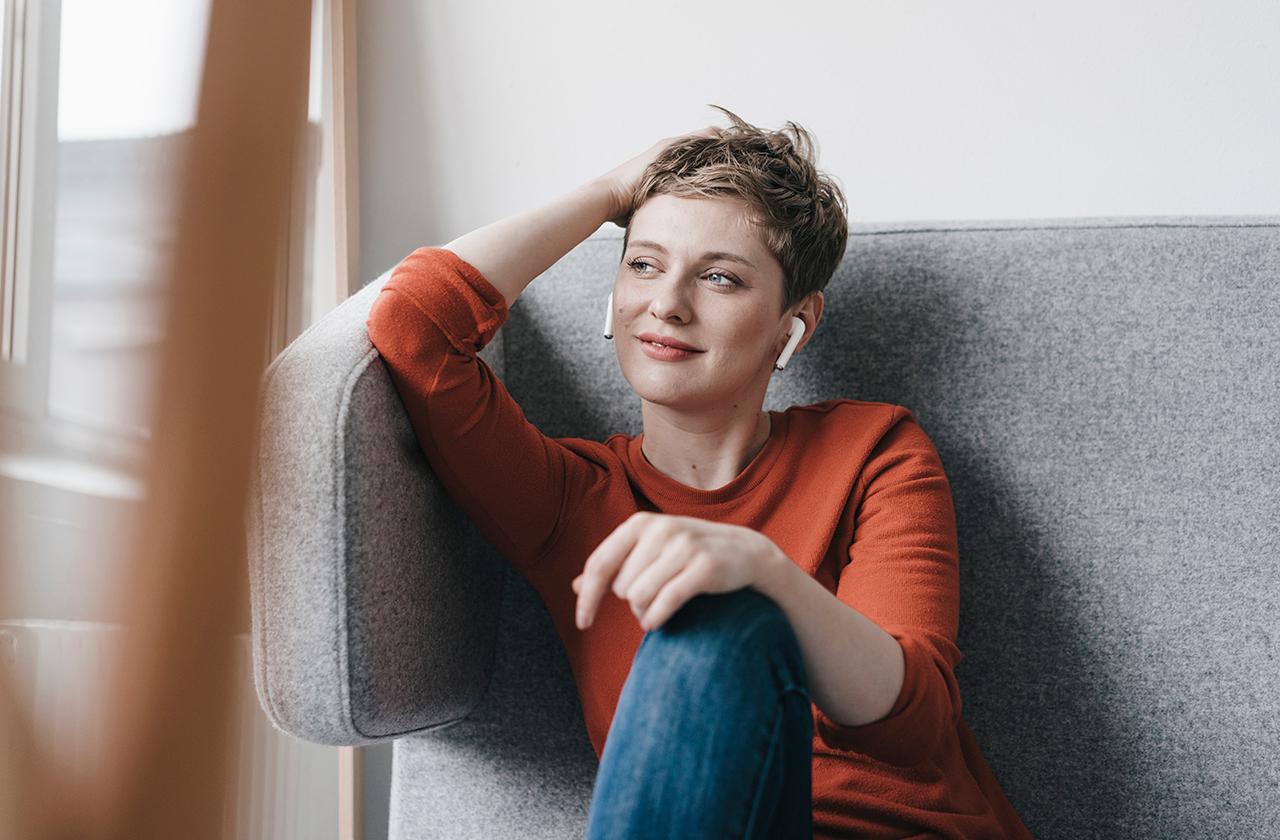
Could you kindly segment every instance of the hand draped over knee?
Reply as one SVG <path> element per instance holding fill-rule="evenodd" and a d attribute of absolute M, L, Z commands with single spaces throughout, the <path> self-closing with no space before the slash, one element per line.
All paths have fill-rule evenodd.
<path fill-rule="evenodd" d="M 605 595 L 611 590 L 616 597 L 630 602 L 631 610 L 646 631 L 660 626 L 685 603 L 701 593 L 724 593 L 755 585 L 773 573 L 779 564 L 792 562 L 768 536 L 748 527 L 683 516 L 639 510 L 614 529 L 587 558 L 582 572 L 571 584 L 578 597 L 576 620 L 579 629 L 589 628 Z"/>

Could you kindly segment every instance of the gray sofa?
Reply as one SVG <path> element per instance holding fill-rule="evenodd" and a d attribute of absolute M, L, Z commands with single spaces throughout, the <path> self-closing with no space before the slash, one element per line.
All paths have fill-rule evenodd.
<path fill-rule="evenodd" d="M 959 522 L 962 591 L 959 669 L 965 716 L 1014 805 L 1038 838 L 1275 838 L 1280 816 L 1280 216 L 1068 219 L 852 225 L 845 260 L 827 289 L 824 318 L 813 340 L 772 383 L 766 409 L 842 396 L 907 405 L 932 437 L 949 474 Z M 596 766 L 562 648 L 539 597 L 480 536 L 432 475 L 363 322 L 391 268 L 296 339 L 264 374 L 261 443 L 249 513 L 254 677 L 262 706 L 278 729 L 331 746 L 394 741 L 390 838 L 581 837 Z M 544 434 L 592 438 L 640 431 L 640 408 L 601 332 L 604 305 L 620 256 L 622 231 L 585 240 L 530 286 L 483 355 Z"/>

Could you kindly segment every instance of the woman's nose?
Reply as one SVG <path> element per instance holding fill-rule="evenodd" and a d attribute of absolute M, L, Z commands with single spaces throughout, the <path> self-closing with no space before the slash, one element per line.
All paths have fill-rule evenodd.
<path fill-rule="evenodd" d="M 653 291 L 649 307 L 652 314 L 660 320 L 666 320 L 673 314 L 679 314 L 687 319 L 688 303 L 686 292 L 676 284 L 668 284 L 663 287 Z"/>

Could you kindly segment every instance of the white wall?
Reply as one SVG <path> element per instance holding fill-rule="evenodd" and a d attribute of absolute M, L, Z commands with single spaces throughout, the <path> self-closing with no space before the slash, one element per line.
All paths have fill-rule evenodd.
<path fill-rule="evenodd" d="M 362 272 L 370 280 L 419 244 L 442 243 L 475 227 L 538 204 L 644 150 L 659 138 L 726 121 L 704 103 L 720 103 L 755 124 L 776 128 L 790 118 L 814 132 L 820 144 L 820 167 L 841 179 L 854 221 L 1184 214 L 1267 214 L 1280 212 L 1280 7 L 1274 0 L 1125 2 L 1095 0 L 1067 3 L 792 0 L 788 1 L 606 3 L 577 0 L 531 3 L 490 0 L 365 0 L 359 9 Z"/>
<path fill-rule="evenodd" d="M 1128 0 L 1080 0 L 1070 3 L 791 0 L 787 1 L 613 3 L 561 0 L 533 3 L 492 0 L 363 0 L 359 9 L 362 271 L 368 282 L 420 244 L 441 244 L 480 225 L 535 206 L 643 151 L 658 139 L 726 120 L 704 103 L 718 103 L 757 125 L 776 128 L 789 118 L 815 133 L 821 166 L 843 185 L 853 221 L 999 219 L 1129 215 L 1280 214 L 1280 5 L 1272 0 Z M 384 797 L 389 747 L 367 751 L 372 798 Z"/>

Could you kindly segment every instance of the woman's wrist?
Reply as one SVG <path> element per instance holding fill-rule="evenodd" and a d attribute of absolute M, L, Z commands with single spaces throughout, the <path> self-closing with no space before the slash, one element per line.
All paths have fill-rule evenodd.
<path fill-rule="evenodd" d="M 625 227 L 628 220 L 622 217 L 629 210 L 630 198 L 620 183 L 606 175 L 602 175 L 586 183 L 583 188 L 599 194 L 609 208 L 605 220 L 613 223 L 620 227 Z"/>

